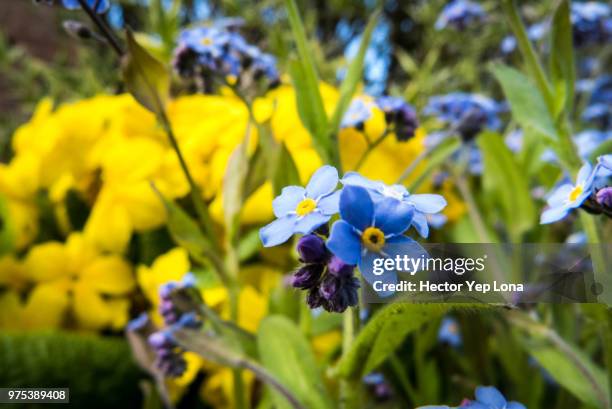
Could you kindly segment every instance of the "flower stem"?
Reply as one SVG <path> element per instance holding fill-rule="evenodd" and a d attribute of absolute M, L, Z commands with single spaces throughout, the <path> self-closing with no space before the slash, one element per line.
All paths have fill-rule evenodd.
<path fill-rule="evenodd" d="M 350 307 L 343 314 L 342 349 L 344 357 L 349 351 L 355 335 L 355 321 L 354 313 Z M 340 409 L 350 409 L 354 407 L 354 386 L 350 380 L 342 379 L 340 382 Z"/>
<path fill-rule="evenodd" d="M 87 13 L 90 18 L 98 28 L 111 47 L 120 57 L 123 56 L 124 52 L 119 42 L 114 35 L 112 31 L 95 10 L 97 9 L 98 2 L 96 2 L 96 7 L 93 9 L 89 7 L 86 0 L 78 0 L 79 3 L 82 9 Z"/>
<path fill-rule="evenodd" d="M 383 142 L 386 137 L 391 133 L 387 128 L 376 140 L 370 143 L 366 138 L 368 144 L 367 148 L 358 161 L 355 167 L 355 171 L 359 171 L 361 167 L 362 167 L 366 160 L 375 148 Z"/>

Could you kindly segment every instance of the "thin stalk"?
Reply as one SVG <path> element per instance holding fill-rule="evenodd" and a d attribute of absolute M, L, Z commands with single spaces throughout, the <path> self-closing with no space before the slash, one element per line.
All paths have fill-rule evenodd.
<path fill-rule="evenodd" d="M 420 154 L 411 162 L 409 166 L 407 166 L 398 179 L 396 183 L 401 184 L 413 173 L 416 168 L 424 159 L 428 157 L 435 148 L 434 146 L 427 149 Z"/>
<path fill-rule="evenodd" d="M 90 8 L 86 0 L 78 0 L 81 7 L 88 15 L 95 25 L 96 25 L 111 47 L 120 57 L 124 55 L 124 52 L 116 37 L 114 35 L 112 31 L 95 10 Z"/>
<path fill-rule="evenodd" d="M 355 336 L 355 323 L 353 311 L 350 307 L 343 314 L 342 345 L 343 355 L 347 355 Z M 351 381 L 343 378 L 340 382 L 340 400 L 339 404 L 341 409 L 350 409 L 354 407 L 354 386 Z"/>
<path fill-rule="evenodd" d="M 410 380 L 403 366 L 396 353 L 391 353 L 389 361 L 394 372 L 398 380 L 400 385 L 408 398 L 412 404 L 416 404 L 418 400 L 416 392 L 410 381 Z"/>
<path fill-rule="evenodd" d="M 457 188 L 458 188 L 461 195 L 466 204 L 470 218 L 471 219 L 481 242 L 484 243 L 492 243 L 491 239 L 487 230 L 486 225 L 480 214 L 478 207 L 470 189 L 465 179 L 463 174 L 455 169 L 455 167 L 451 167 Z"/>
<path fill-rule="evenodd" d="M 216 234 L 211 216 L 210 215 L 207 207 L 202 198 L 200 189 L 196 184 L 193 178 L 181 151 L 176 137 L 174 133 L 170 122 L 164 109 L 161 109 L 158 116 L 163 128 L 167 135 L 173 149 L 177 155 L 181 168 L 187 180 L 190 187 L 190 193 L 192 201 L 201 224 L 211 240 L 216 249 L 219 250 L 219 244 L 217 240 L 215 240 Z"/>
<path fill-rule="evenodd" d="M 355 166 L 355 170 L 358 171 L 375 148 L 383 142 L 386 137 L 391 133 L 387 128 L 376 140 L 370 143 L 366 138 L 367 143 L 368 141 L 368 146 L 366 150 L 362 155 Z"/>

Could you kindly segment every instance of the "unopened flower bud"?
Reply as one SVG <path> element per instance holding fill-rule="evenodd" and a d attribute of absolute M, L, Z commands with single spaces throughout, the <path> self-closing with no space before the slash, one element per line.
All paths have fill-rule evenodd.
<path fill-rule="evenodd" d="M 297 245 L 297 250 L 302 262 L 307 263 L 324 263 L 328 255 L 324 240 L 315 234 L 309 234 L 300 238 Z"/>
<path fill-rule="evenodd" d="M 612 209 L 612 187 L 605 187 L 597 191 L 596 195 L 596 199 L 599 204 L 604 207 Z"/>
<path fill-rule="evenodd" d="M 292 286 L 298 288 L 304 289 L 308 289 L 312 288 L 316 286 L 320 278 L 324 268 L 324 265 L 320 264 L 309 264 L 303 266 L 293 275 L 292 280 Z"/>

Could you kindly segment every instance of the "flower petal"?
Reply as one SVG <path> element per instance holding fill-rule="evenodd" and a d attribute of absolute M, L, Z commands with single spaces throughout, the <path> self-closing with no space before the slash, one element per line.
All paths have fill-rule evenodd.
<path fill-rule="evenodd" d="M 339 202 L 341 191 L 336 191 L 329 195 L 323 197 L 319 200 L 317 208 L 324 214 L 330 216 L 339 213 Z"/>
<path fill-rule="evenodd" d="M 427 239 L 429 232 L 429 227 L 426 216 L 422 213 L 416 210 L 413 217 L 412 224 L 415 228 L 420 236 Z"/>
<path fill-rule="evenodd" d="M 397 273 L 394 271 L 386 271 L 378 275 L 374 273 L 374 264 L 376 259 L 385 258 L 382 254 L 369 251 L 365 251 L 359 264 L 359 268 L 362 276 L 372 287 L 376 281 L 380 282 L 383 284 L 397 284 Z M 378 297 L 388 297 L 394 294 L 394 291 L 384 291 L 375 291 Z"/>
<path fill-rule="evenodd" d="M 327 222 L 330 218 L 330 216 L 320 213 L 322 212 L 314 211 L 298 219 L 293 230 L 295 233 L 306 234 L 310 233 L 320 226 Z"/>
<path fill-rule="evenodd" d="M 361 231 L 370 226 L 373 225 L 374 207 L 372 200 L 368 192 L 365 188 L 357 186 L 345 186 L 342 191 L 340 197 L 340 214 L 342 219 Z"/>
<path fill-rule="evenodd" d="M 273 200 L 273 203 L 272 203 L 275 216 L 278 218 L 285 216 L 288 212 L 295 211 L 297 206 L 305 197 L 305 188 L 298 186 L 288 186 L 283 188 L 281 194 Z"/>
<path fill-rule="evenodd" d="M 393 198 L 386 198 L 377 203 L 375 210 L 374 225 L 383 231 L 385 236 L 401 234 L 410 227 L 414 214 L 414 206 L 407 202 L 398 200 Z"/>
<path fill-rule="evenodd" d="M 345 173 L 345 174 L 341 181 L 343 185 L 348 186 L 358 186 L 375 191 L 380 191 L 384 187 L 383 183 L 371 180 L 364 177 L 360 174 L 352 171 Z"/>
<path fill-rule="evenodd" d="M 543 212 L 540 218 L 540 224 L 547 224 L 555 222 L 560 220 L 567 216 L 570 209 L 566 206 L 560 206 L 556 207 L 552 207 L 548 209 Z"/>
<path fill-rule="evenodd" d="M 134 286 L 134 282 L 131 269 L 128 263 L 116 256 L 105 256 L 98 258 L 85 268 L 81 274 L 81 278 L 89 283 L 93 288 L 101 293 L 115 295 L 120 295 L 129 292 Z"/>
<path fill-rule="evenodd" d="M 507 402 L 505 398 L 495 387 L 490 387 L 481 386 L 476 387 L 475 396 L 478 402 L 486 404 L 493 407 L 490 409 L 505 409 Z"/>
<path fill-rule="evenodd" d="M 588 163 L 585 163 L 581 168 L 578 173 L 576 180 L 576 184 L 585 184 L 585 186 L 590 178 L 591 180 L 591 175 L 593 174 L 592 170 L 592 166 Z"/>
<path fill-rule="evenodd" d="M 425 249 L 417 242 L 409 237 L 400 235 L 390 238 L 383 249 L 383 253 L 388 257 L 394 259 L 398 256 L 403 257 L 405 255 L 412 259 L 418 259 L 422 257 L 429 258 L 429 255 Z M 412 273 L 412 271 L 405 271 L 408 273 Z"/>
<path fill-rule="evenodd" d="M 274 221 L 260 229 L 259 235 L 264 247 L 272 247 L 286 242 L 294 233 L 294 229 L 297 219 L 297 215 L 287 215 Z"/>
<path fill-rule="evenodd" d="M 547 204 L 552 207 L 556 207 L 560 206 L 564 204 L 568 198 L 571 191 L 573 190 L 574 186 L 570 184 L 565 184 L 560 186 L 551 194 L 547 200 Z"/>
<path fill-rule="evenodd" d="M 361 244 L 359 236 L 353 227 L 347 221 L 339 220 L 332 225 L 330 236 L 326 244 L 329 250 L 347 264 L 356 265 L 359 263 L 361 256 Z"/>
<path fill-rule="evenodd" d="M 441 211 L 447 205 L 447 201 L 445 200 L 443 196 L 435 194 L 415 194 L 409 196 L 408 201 L 414 204 L 416 209 L 417 210 L 424 213 L 436 213 Z"/>
<path fill-rule="evenodd" d="M 317 199 L 332 192 L 337 187 L 339 178 L 336 168 L 326 165 L 318 169 L 312 176 L 306 188 L 306 194 L 308 197 Z"/>

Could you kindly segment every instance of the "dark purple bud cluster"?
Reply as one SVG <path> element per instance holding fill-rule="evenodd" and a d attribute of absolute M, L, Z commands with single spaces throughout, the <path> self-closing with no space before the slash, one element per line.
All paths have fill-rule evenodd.
<path fill-rule="evenodd" d="M 328 251 L 322 238 L 315 234 L 308 234 L 299 239 L 297 246 L 297 250 L 303 265 L 292 276 L 292 286 L 308 291 L 307 302 L 311 308 L 322 307 L 329 312 L 342 312 L 351 306 L 355 306 L 358 301 L 359 280 L 354 276 L 354 266 L 346 264 Z"/>
<path fill-rule="evenodd" d="M 376 102 L 378 106 L 385 114 L 386 123 L 394 132 L 398 141 L 403 142 L 408 140 L 414 136 L 419 124 L 415 109 L 409 104 L 401 98 L 389 96 L 384 96 L 377 99 Z"/>
<path fill-rule="evenodd" d="M 177 377 L 182 375 L 186 368 L 186 362 L 183 356 L 184 351 L 176 342 L 173 336 L 175 330 L 184 328 L 197 329 L 203 325 L 199 309 L 202 300 L 195 285 L 195 277 L 189 272 L 180 282 L 171 281 L 161 286 L 159 292 L 160 299 L 159 312 L 163 316 L 166 327 L 151 334 L 148 338 L 149 345 L 154 349 L 156 356 L 155 366 L 165 375 L 171 377 Z"/>

